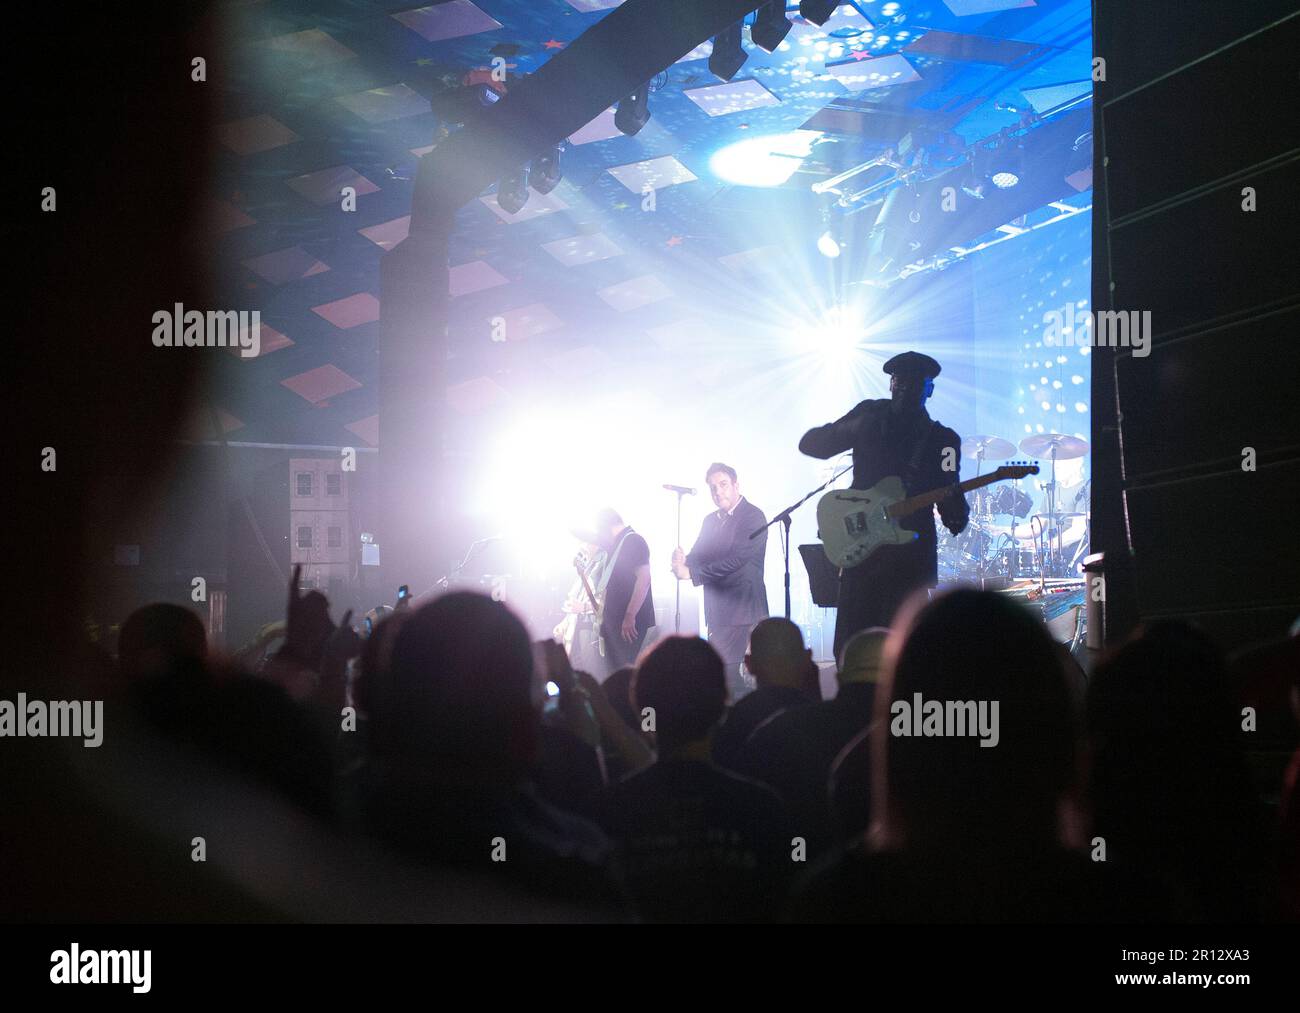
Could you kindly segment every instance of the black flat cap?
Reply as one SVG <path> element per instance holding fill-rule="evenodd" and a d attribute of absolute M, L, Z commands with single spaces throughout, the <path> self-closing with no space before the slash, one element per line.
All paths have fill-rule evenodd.
<path fill-rule="evenodd" d="M 891 375 L 896 373 L 911 374 L 918 374 L 927 379 L 932 379 L 941 373 L 941 366 L 937 361 L 929 356 L 912 351 L 908 351 L 895 356 L 888 360 L 883 367 L 884 372 Z"/>

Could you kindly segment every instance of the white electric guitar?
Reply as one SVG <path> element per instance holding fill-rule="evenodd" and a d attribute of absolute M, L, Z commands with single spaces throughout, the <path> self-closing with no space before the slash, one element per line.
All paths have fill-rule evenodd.
<path fill-rule="evenodd" d="M 605 641 L 600 632 L 603 620 L 603 605 L 597 600 L 586 574 L 591 561 L 580 551 L 573 562 L 581 588 L 587 598 L 585 603 L 577 601 L 576 589 L 566 600 L 564 609 L 565 615 L 561 622 L 554 627 L 553 636 L 563 644 L 566 654 L 572 655 L 579 616 L 584 615 L 591 619 L 595 643 L 601 657 L 605 656 Z M 586 603 L 590 603 L 590 611 L 584 607 Z"/>
<path fill-rule="evenodd" d="M 880 546 L 905 544 L 917 539 L 918 533 L 899 526 L 899 519 L 938 501 L 951 493 L 964 493 L 1001 481 L 1018 479 L 1040 472 L 1037 465 L 1011 465 L 1001 467 L 989 474 L 908 497 L 901 479 L 896 476 L 885 477 L 868 490 L 847 489 L 828 492 L 818 501 L 817 512 L 819 534 L 828 558 L 836 567 L 849 568 L 860 564 Z"/>

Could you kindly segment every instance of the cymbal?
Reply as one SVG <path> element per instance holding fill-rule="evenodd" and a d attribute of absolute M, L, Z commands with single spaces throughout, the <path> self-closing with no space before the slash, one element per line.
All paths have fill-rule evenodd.
<path fill-rule="evenodd" d="M 994 436 L 976 435 L 967 438 L 962 442 L 961 449 L 964 457 L 972 459 L 979 459 L 981 448 L 983 452 L 983 459 L 989 461 L 999 461 L 1008 459 L 1015 455 L 1016 449 L 1015 445 L 1008 441 Z"/>
<path fill-rule="evenodd" d="M 1046 537 L 1050 537 L 1053 529 L 1050 524 L 1037 523 L 1022 520 L 1017 523 L 1014 536 L 1019 541 L 1033 541 L 1042 534 Z M 1081 513 L 1062 513 L 1054 516 L 1060 517 L 1062 532 L 1084 527 L 1084 525 L 1075 523 L 1074 518 L 1083 518 L 1088 515 Z M 1012 535 L 1011 525 L 994 522 L 981 529 L 992 535 Z"/>
<path fill-rule="evenodd" d="M 1087 441 L 1067 435 L 1047 433 L 1030 436 L 1020 442 L 1020 451 L 1038 459 L 1050 459 L 1054 447 L 1056 461 L 1082 457 L 1088 453 L 1089 445 Z"/>

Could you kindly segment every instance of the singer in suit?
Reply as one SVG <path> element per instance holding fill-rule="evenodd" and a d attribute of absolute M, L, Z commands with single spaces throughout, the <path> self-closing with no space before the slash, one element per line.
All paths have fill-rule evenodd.
<path fill-rule="evenodd" d="M 706 517 L 694 546 L 688 555 L 680 546 L 673 552 L 672 569 L 677 577 L 703 587 L 705 616 L 709 642 L 723 658 L 732 695 L 738 697 L 745 687 L 739 673 L 752 627 L 769 614 L 764 577 L 767 530 L 751 540 L 750 535 L 768 522 L 762 510 L 742 497 L 734 468 L 717 462 L 710 466 L 705 477 L 717 510 Z"/>

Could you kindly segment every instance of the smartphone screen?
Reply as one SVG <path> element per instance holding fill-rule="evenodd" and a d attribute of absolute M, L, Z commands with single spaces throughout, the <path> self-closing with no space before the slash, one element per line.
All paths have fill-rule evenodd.
<path fill-rule="evenodd" d="M 571 688 L 577 683 L 567 654 L 564 649 L 563 645 L 553 640 L 542 642 L 547 656 L 546 669 L 546 678 L 553 681 L 560 689 Z"/>
<path fill-rule="evenodd" d="M 533 675 L 531 686 L 531 695 L 534 705 L 545 713 L 554 707 L 555 703 L 554 697 L 558 694 L 558 688 L 552 680 L 549 673 L 549 656 L 548 641 L 541 640 L 532 642 Z"/>

